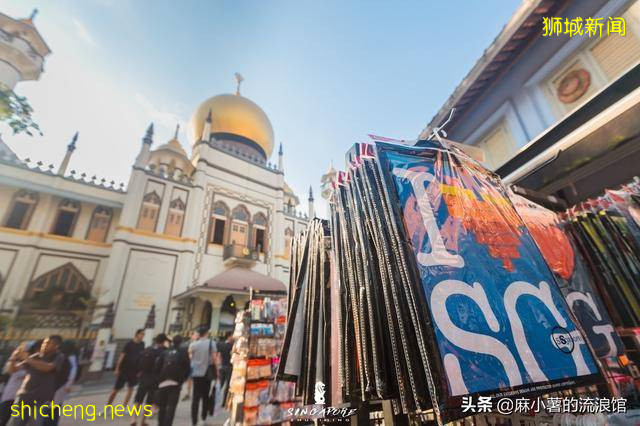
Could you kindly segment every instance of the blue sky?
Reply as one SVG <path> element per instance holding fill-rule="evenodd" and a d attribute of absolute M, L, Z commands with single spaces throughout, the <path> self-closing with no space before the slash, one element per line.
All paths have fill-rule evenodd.
<path fill-rule="evenodd" d="M 319 180 L 332 159 L 339 168 L 346 150 L 355 142 L 365 140 L 367 132 L 397 138 L 415 138 L 500 31 L 520 2 L 512 0 L 474 1 L 275 1 L 174 1 L 128 0 L 54 1 L 5 0 L 0 11 L 14 17 L 28 16 L 34 6 L 40 10 L 34 22 L 53 51 L 46 61 L 44 73 L 38 82 L 19 83 L 15 91 L 28 97 L 45 135 L 41 137 L 11 136 L 8 130 L 2 129 L 5 140 L 19 155 L 58 165 L 69 139 L 76 130 L 81 134 L 71 165 L 72 169 L 126 182 L 130 168 L 140 147 L 140 140 L 150 120 L 156 124 L 156 145 L 171 138 L 176 121 L 184 125 L 198 104 L 214 94 L 234 92 L 234 71 L 245 77 L 241 93 L 263 107 L 273 125 L 277 142 L 284 143 L 286 180 L 304 200 L 310 183 L 319 194 Z M 190 145 L 183 129 L 180 139 L 189 153 Z"/>

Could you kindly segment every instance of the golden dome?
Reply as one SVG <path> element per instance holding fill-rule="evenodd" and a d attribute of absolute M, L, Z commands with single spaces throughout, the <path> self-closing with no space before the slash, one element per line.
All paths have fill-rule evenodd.
<path fill-rule="evenodd" d="M 261 108 L 252 101 L 240 95 L 222 94 L 210 98 L 201 103 L 192 116 L 189 125 L 189 133 L 193 143 L 200 141 L 206 118 L 211 109 L 212 117 L 211 133 L 226 133 L 248 139 L 253 142 L 264 151 L 266 158 L 270 158 L 274 145 L 274 135 L 272 126 L 267 116 Z"/>
<path fill-rule="evenodd" d="M 154 152 L 161 151 L 169 151 L 181 156 L 188 158 L 187 153 L 176 138 L 171 139 L 171 140 L 155 149 Z"/>

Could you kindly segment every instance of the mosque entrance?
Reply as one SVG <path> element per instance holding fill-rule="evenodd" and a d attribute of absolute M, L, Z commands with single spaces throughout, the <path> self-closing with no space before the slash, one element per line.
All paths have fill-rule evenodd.
<path fill-rule="evenodd" d="M 204 304 L 202 311 L 201 316 L 200 326 L 203 326 L 210 330 L 211 327 L 212 311 L 213 311 L 212 307 L 212 303 L 210 301 L 206 301 Z"/>

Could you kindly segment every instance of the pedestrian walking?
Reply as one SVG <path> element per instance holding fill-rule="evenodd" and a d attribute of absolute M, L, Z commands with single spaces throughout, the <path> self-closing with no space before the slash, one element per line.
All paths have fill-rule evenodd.
<path fill-rule="evenodd" d="M 191 363 L 193 386 L 193 392 L 191 409 L 192 421 L 193 426 L 198 425 L 198 413 L 200 406 L 200 402 L 202 402 L 201 420 L 200 425 L 204 425 L 207 416 L 210 412 L 209 410 L 210 398 L 209 394 L 212 382 L 216 379 L 215 359 L 217 350 L 214 342 L 209 337 L 209 331 L 207 327 L 201 327 L 198 332 L 198 340 L 190 344 L 189 353 Z"/>
<path fill-rule="evenodd" d="M 106 404 L 111 406 L 117 394 L 127 383 L 128 388 L 123 405 L 127 406 L 133 393 L 134 388 L 138 382 L 138 366 L 139 358 L 144 349 L 144 329 L 138 329 L 135 334 L 132 340 L 126 343 L 117 361 L 115 370 L 116 380 L 114 387 Z"/>
<path fill-rule="evenodd" d="M 173 344 L 171 348 L 163 353 L 158 359 L 156 366 L 156 372 L 159 382 L 155 400 L 159 408 L 158 415 L 158 426 L 171 426 L 173 422 L 182 384 L 188 377 L 190 369 L 190 364 L 188 350 L 181 346 L 183 339 L 179 334 L 173 337 Z"/>
<path fill-rule="evenodd" d="M 184 401 L 185 401 L 191 398 L 193 384 L 191 376 L 191 371 L 190 369 L 189 376 L 186 381 L 186 392 L 182 399 Z M 197 330 L 193 330 L 188 340 L 183 342 L 183 346 L 187 351 L 191 343 L 197 341 L 199 337 Z"/>

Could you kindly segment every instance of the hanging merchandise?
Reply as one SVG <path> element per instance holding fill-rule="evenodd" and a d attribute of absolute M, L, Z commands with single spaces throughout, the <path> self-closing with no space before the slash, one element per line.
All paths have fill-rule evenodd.
<path fill-rule="evenodd" d="M 551 269 L 569 306 L 579 322 L 597 357 L 615 357 L 623 354 L 624 347 L 615 329 L 593 281 L 587 266 L 570 235 L 565 233 L 555 213 L 516 194 L 510 192 L 509 196 L 516 210 L 523 220 L 547 263 Z"/>
<path fill-rule="evenodd" d="M 294 401 L 294 387 L 292 383 L 278 382 L 272 379 L 279 363 L 279 350 L 284 334 L 286 322 L 287 300 L 284 295 L 259 293 L 251 291 L 249 308 L 237 314 L 234 335 L 234 344 L 232 352 L 232 372 L 229 389 L 232 403 L 232 424 L 253 425 L 265 425 L 285 423 L 288 411 Z"/>
<path fill-rule="evenodd" d="M 616 191 L 608 190 L 603 197 L 585 202 L 568 210 L 563 216 L 563 226 L 579 248 L 598 284 L 599 291 L 615 325 L 619 327 L 628 328 L 640 326 L 640 242 L 640 228 L 634 218 L 640 208 L 639 200 L 640 192 L 637 182 L 633 182 Z"/>
<path fill-rule="evenodd" d="M 640 246 L 640 178 L 636 177 L 633 181 L 617 190 L 611 190 L 607 189 L 605 192 L 605 199 L 610 202 L 610 209 L 615 210 L 623 216 L 628 224 L 629 229 L 636 243 Z"/>
<path fill-rule="evenodd" d="M 339 173 L 332 219 L 332 232 L 344 303 L 349 307 L 344 318 L 346 340 L 353 339 L 355 350 L 343 351 L 341 379 L 346 399 L 398 399 L 401 412 L 423 411 L 432 405 L 444 423 L 464 416 L 460 409 L 463 396 L 531 396 L 593 383 L 600 378 L 594 358 L 576 325 L 548 266 L 496 177 L 455 148 L 445 148 L 440 143 L 423 141 L 421 146 L 412 147 L 380 142 L 374 145 L 358 144 L 348 153 L 349 173 Z"/>
<path fill-rule="evenodd" d="M 292 242 L 290 278 L 288 324 L 286 329 L 279 368 L 275 379 L 295 382 L 297 395 L 301 396 L 302 404 L 329 403 L 329 399 L 324 396 L 331 394 L 330 345 L 330 320 L 331 316 L 329 286 L 330 271 L 328 250 L 330 245 L 327 222 L 314 218 L 303 233 L 298 234 Z"/>

